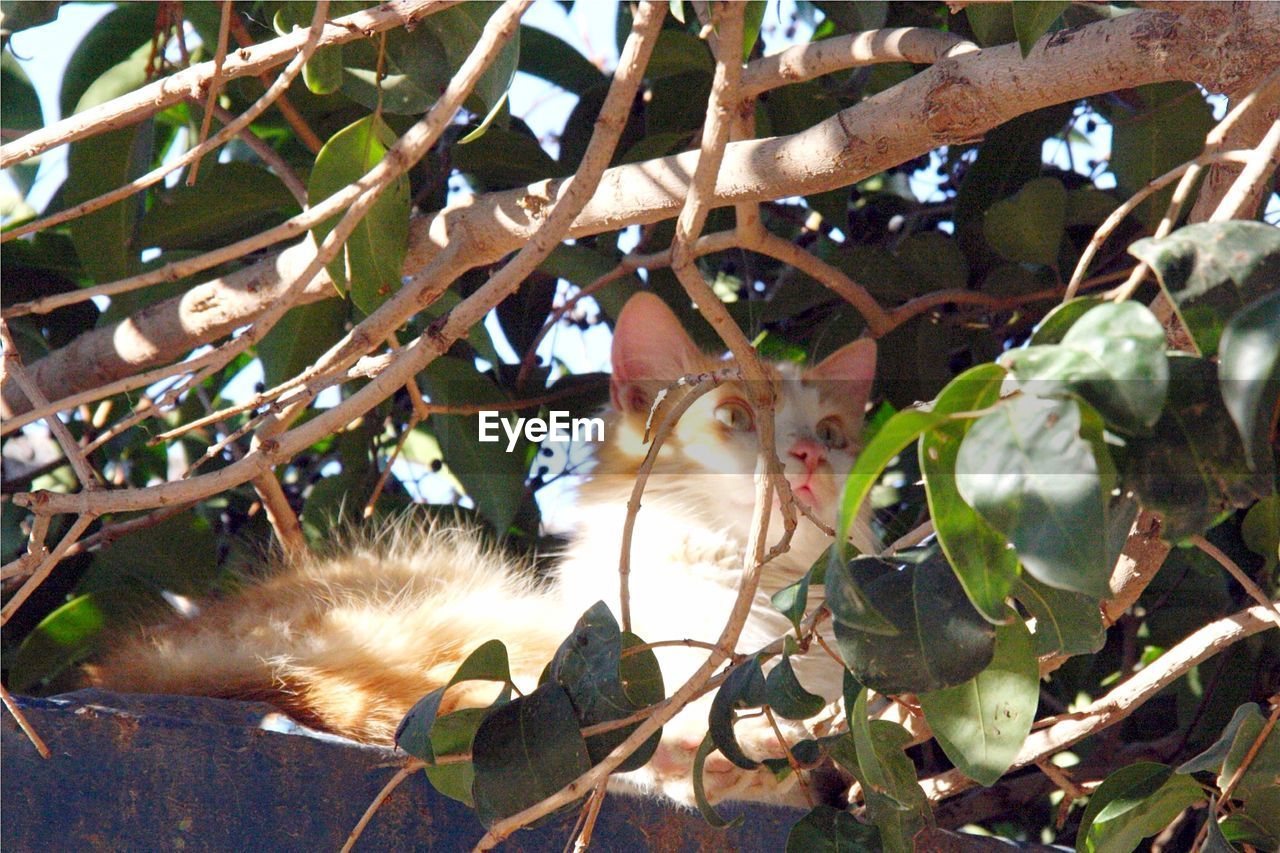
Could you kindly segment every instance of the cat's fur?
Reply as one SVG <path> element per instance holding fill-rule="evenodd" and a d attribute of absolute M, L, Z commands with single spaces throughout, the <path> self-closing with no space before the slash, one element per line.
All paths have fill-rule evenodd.
<path fill-rule="evenodd" d="M 128 691 L 185 693 L 268 700 L 306 723 L 367 742 L 390 744 L 401 717 L 420 697 L 446 683 L 465 656 L 486 639 L 501 638 L 510 650 L 512 672 L 520 688 L 529 690 L 580 614 L 601 599 L 619 614 L 618 560 L 627 500 L 646 451 L 645 424 L 658 391 L 682 375 L 720 369 L 731 363 L 699 352 L 662 300 L 642 292 L 631 299 L 617 321 L 613 345 L 612 410 L 595 470 L 580 490 L 577 535 L 547 584 L 532 580 L 526 569 L 457 530 L 393 531 L 382 542 L 331 558 L 305 558 L 232 598 L 210 605 L 198 618 L 149 632 L 87 671 L 95 684 Z M 756 440 L 745 388 L 729 380 L 695 402 L 670 436 L 647 483 L 632 545 L 629 596 L 634 632 L 648 641 L 675 639 L 716 641 L 737 593 L 752 511 Z M 875 364 L 874 344 L 864 339 L 848 345 L 811 369 L 783 363 L 769 367 L 778 395 L 776 429 L 778 452 L 794 490 L 830 525 L 840 488 L 853 460 Z M 619 778 L 618 786 L 692 803 L 691 764 L 706 727 L 710 697 L 704 697 L 667 724 L 660 749 L 648 766 Z M 789 552 L 767 564 L 737 651 L 752 652 L 788 632 L 790 622 L 770 604 L 770 596 L 806 572 L 831 540 L 802 516 Z M 715 755 L 706 763 L 708 796 L 794 802 L 794 776 L 779 783 L 768 769 L 745 772 Z M 840 696 L 842 668 L 819 649 L 793 659 L 801 681 L 829 701 Z M 705 660 L 706 650 L 678 647 L 657 649 L 667 690 L 675 690 Z M 744 748 L 758 755 L 783 753 L 772 730 L 758 717 L 737 726 Z M 494 686 L 472 682 L 449 689 L 442 711 L 490 702 Z M 775 542 L 784 527 L 776 501 L 768 539 Z M 789 739 L 807 734 L 799 724 L 785 724 Z"/>

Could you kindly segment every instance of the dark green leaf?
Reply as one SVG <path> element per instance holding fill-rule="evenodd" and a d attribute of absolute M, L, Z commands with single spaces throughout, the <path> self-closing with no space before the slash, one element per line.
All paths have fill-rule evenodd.
<path fill-rule="evenodd" d="M 706 759 L 715 748 L 712 736 L 709 732 L 703 739 L 695 755 L 692 771 L 692 785 L 697 809 L 705 821 L 714 828 L 720 829 L 735 827 L 743 821 L 743 816 L 739 815 L 731 820 L 725 820 L 717 813 L 705 794 L 704 771 Z"/>
<path fill-rule="evenodd" d="M 437 756 L 466 755 L 471 752 L 474 736 L 484 718 L 489 712 L 490 708 L 466 708 L 446 715 L 437 719 L 431 729 L 430 735 L 432 751 Z M 423 770 L 434 789 L 474 809 L 471 790 L 474 780 L 474 769 L 471 761 L 457 761 L 438 765 L 429 764 Z M 504 702 L 508 700 L 505 694 L 497 701 Z"/>
<path fill-rule="evenodd" d="M 1000 359 L 1011 370 L 1024 391 L 1044 398 L 1077 394 L 1095 407 L 1111 426 L 1125 432 L 1146 432 L 1159 419 L 1166 399 L 1169 370 L 1165 353 L 1164 328 L 1145 306 L 1132 302 L 1102 304 L 1089 310 L 1074 322 L 1058 344 L 1033 346 L 1010 351 Z"/>
<path fill-rule="evenodd" d="M 345 291 L 350 280 L 351 301 L 368 315 L 399 289 L 408 236 L 410 199 L 408 175 L 401 175 L 393 181 L 367 211 L 327 269 L 340 292 Z M 308 200 L 314 206 L 361 177 L 381 160 L 394 140 L 394 134 L 377 114 L 359 120 L 332 136 L 319 153 L 309 179 Z M 312 234 L 318 246 L 337 225 L 342 216 L 336 215 L 313 227 Z"/>
<path fill-rule="evenodd" d="M 149 47 L 153 32 L 157 8 L 152 4 L 136 4 L 127 3 L 119 6 L 105 15 L 84 35 L 68 62 L 62 77 L 59 99 L 60 114 L 65 117 L 86 107 L 80 105 L 81 98 L 91 86 L 115 66 L 127 60 L 144 46 Z"/>
<path fill-rule="evenodd" d="M 627 717 L 646 706 L 661 700 L 665 694 L 656 658 L 650 650 L 621 658 L 622 636 L 615 619 L 604 602 L 597 602 L 580 618 L 573 632 L 560 647 L 551 663 L 551 677 L 563 686 L 569 696 L 581 728 Z M 638 724 L 589 738 L 586 743 L 593 764 L 602 760 L 636 728 Z M 657 747 L 661 732 L 656 733 L 618 768 L 620 772 L 636 769 L 647 763 Z M 623 680 L 623 670 L 628 670 L 634 680 L 628 689 Z"/>
<path fill-rule="evenodd" d="M 1017 555 L 1008 546 L 1008 542 L 962 499 L 956 485 L 955 464 L 961 443 L 972 422 L 966 419 L 942 424 L 921 438 L 919 448 L 919 464 L 924 477 L 931 518 L 940 544 L 971 602 L 988 621 L 999 622 L 1008 616 L 1005 600 L 1018 573 Z M 951 382 L 939 395 L 933 412 L 947 414 L 984 409 L 997 401 L 1005 370 L 994 363 L 971 368 Z"/>
<path fill-rule="evenodd" d="M 510 129 L 492 128 L 480 138 L 470 143 L 452 148 L 452 166 L 476 179 L 484 190 L 498 190 L 524 186 L 551 177 L 562 177 L 564 172 L 560 165 L 543 150 L 537 139 L 517 127 Z"/>
<path fill-rule="evenodd" d="M 4 0 L 0 5 L 0 33 L 7 45 L 9 37 L 14 33 L 51 22 L 57 18 L 61 0 Z"/>
<path fill-rule="evenodd" d="M 895 636 L 899 631 L 883 614 L 879 613 L 851 568 L 857 561 L 847 564 L 839 558 L 839 549 L 831 548 L 825 575 L 825 601 L 837 622 L 868 633 Z"/>
<path fill-rule="evenodd" d="M 572 703 L 564 688 L 556 683 L 544 683 L 533 692 L 493 710 L 480 725 L 473 742 L 473 762 L 475 777 L 472 792 L 478 816 L 487 827 L 528 807 L 557 792 L 590 768 L 587 746 L 579 731 Z"/>
<path fill-rule="evenodd" d="M 1066 0 L 1020 0 L 1011 4 L 1014 27 L 1023 57 L 1027 56 L 1038 39 L 1044 35 L 1070 5 Z"/>
<path fill-rule="evenodd" d="M 1221 775 L 1224 762 L 1243 723 L 1252 716 L 1262 720 L 1258 704 L 1250 702 L 1239 706 L 1217 740 L 1201 753 L 1177 767 L 1176 772 L 1186 774 L 1201 772 L 1212 772 L 1216 775 Z"/>
<path fill-rule="evenodd" d="M 569 92 L 579 95 L 593 87 L 605 82 L 604 76 L 599 69 L 576 49 L 557 37 L 538 28 L 522 25 L 520 31 L 521 47 L 520 70 L 541 78 Z"/>
<path fill-rule="evenodd" d="M 1112 151 L 1109 163 L 1115 176 L 1121 196 L 1127 198 L 1153 179 L 1201 153 L 1206 135 L 1215 123 L 1211 109 L 1198 89 L 1191 83 L 1173 82 L 1143 86 L 1127 92 L 1124 100 L 1110 99 L 1102 103 L 1112 124 Z M 1166 212 L 1174 187 L 1170 185 L 1141 203 L 1133 215 L 1152 230 Z M 1135 103 L 1139 104 L 1136 111 L 1113 105 Z"/>
<path fill-rule="evenodd" d="M 1186 226 L 1159 240 L 1148 238 L 1136 241 L 1129 248 L 1130 253 L 1152 266 L 1184 325 L 1189 331 L 1201 355 L 1211 357 L 1217 353 L 1219 340 L 1229 319 L 1258 298 L 1274 290 L 1280 275 L 1280 230 L 1258 222 L 1228 221 Z"/>
<path fill-rule="evenodd" d="M 1039 702 L 1039 672 L 1030 634 L 1022 620 L 1015 618 L 997 628 L 994 657 L 986 669 L 965 684 L 919 695 L 919 699 L 927 721 L 947 756 L 963 773 L 986 786 L 994 784 L 1008 770 L 1030 730 Z"/>
<path fill-rule="evenodd" d="M 1017 34 L 1014 25 L 1012 13 L 1013 4 L 994 4 L 972 3 L 963 8 L 969 24 L 979 44 L 985 48 L 1013 41 Z"/>
<path fill-rule="evenodd" d="M 709 715 L 709 735 L 716 748 L 729 760 L 738 767 L 748 770 L 758 767 L 759 763 L 745 755 L 737 742 L 733 727 L 735 710 L 761 707 L 767 699 L 766 682 L 759 658 L 753 658 L 735 669 L 720 687 L 713 700 Z"/>
<path fill-rule="evenodd" d="M 1280 786 L 1275 785 L 1280 776 L 1280 732 L 1274 727 L 1266 731 L 1267 720 L 1259 713 L 1243 714 L 1217 780 L 1220 789 L 1225 789 L 1232 779 L 1236 781 L 1232 795 L 1233 799 L 1241 801 L 1255 811 L 1269 811 L 1274 814 L 1280 812 Z"/>
<path fill-rule="evenodd" d="M 1048 313 L 1036 326 L 1029 341 L 1030 345 L 1047 345 L 1060 344 L 1069 330 L 1079 318 L 1095 307 L 1107 303 L 1099 297 L 1078 297 L 1057 306 Z"/>
<path fill-rule="evenodd" d="M 1270 432 L 1280 391 L 1280 289 L 1259 299 L 1233 316 L 1222 334 L 1219 347 L 1219 380 L 1224 404 L 1242 434 L 1246 459 L 1253 467 L 1263 467 L 1263 456 L 1270 453 Z M 1273 276 L 1272 287 L 1277 282 Z"/>
<path fill-rule="evenodd" d="M 1080 404 L 1072 400 L 1047 400 L 1019 396 L 977 421 L 965 437 L 955 464 L 960 495 L 1016 546 L 1023 568 L 1048 585 L 1101 597 L 1108 596 L 1111 567 L 1106 564 L 1106 542 L 1102 537 L 1081 535 L 1082 531 L 1106 529 L 1103 472 L 1090 442 L 1084 437 Z"/>
<path fill-rule="evenodd" d="M 915 294 L 947 289 L 964 289 L 967 285 L 969 273 L 967 260 L 954 237 L 938 231 L 932 231 L 912 235 L 901 242 L 895 253 L 906 272 Z"/>
<path fill-rule="evenodd" d="M 793 826 L 788 836 L 785 853 L 855 853 L 881 848 L 879 833 L 875 827 L 861 823 L 851 813 L 826 805 L 818 805 Z"/>
<path fill-rule="evenodd" d="M 1128 853 L 1136 848 L 1143 838 L 1156 834 L 1187 807 L 1205 799 L 1204 790 L 1189 776 L 1175 773 L 1166 765 L 1149 762 L 1139 762 L 1112 773 L 1091 796 L 1078 832 L 1076 848 L 1081 853 Z"/>
<path fill-rule="evenodd" d="M 1241 525 L 1241 535 L 1246 546 L 1265 560 L 1263 572 L 1268 576 L 1274 571 L 1280 556 L 1280 496 L 1273 495 L 1257 502 L 1247 513 Z"/>
<path fill-rule="evenodd" d="M 767 5 L 766 0 L 748 0 L 744 14 L 743 49 L 743 55 L 744 61 L 749 58 L 753 48 L 759 36 Z"/>
<path fill-rule="evenodd" d="M 1059 246 L 1065 231 L 1067 194 L 1063 184 L 1055 178 L 1038 178 L 1024 184 L 1015 195 L 992 204 L 984 218 L 984 233 L 989 244 L 1004 258 L 1014 262 L 1038 263 L 1056 267 Z"/>
<path fill-rule="evenodd" d="M 771 603 L 791 621 L 798 635 L 800 631 L 800 624 L 808 605 L 809 590 L 811 583 L 825 583 L 825 570 L 831 558 L 828 549 L 818 558 L 810 569 L 798 580 L 780 590 L 771 597 Z"/>
<path fill-rule="evenodd" d="M 786 719 L 801 720 L 814 716 L 825 706 L 826 702 L 822 697 L 811 693 L 799 682 L 790 661 L 790 655 L 784 653 L 783 657 L 769 672 L 765 681 L 766 698 L 765 703 L 778 715 Z"/>
<path fill-rule="evenodd" d="M 1144 507 L 1160 512 L 1163 517 L 1162 535 L 1171 541 L 1204 531 L 1223 510 L 1245 507 L 1274 491 L 1270 454 L 1258 460 L 1260 470 L 1250 470 L 1238 432 L 1222 401 L 1214 365 L 1208 360 L 1189 356 L 1169 355 L 1170 381 L 1168 402 L 1150 437 L 1131 437 L 1118 455 L 1126 485 L 1133 489 Z"/>
<path fill-rule="evenodd" d="M 920 829 L 933 824 L 933 818 L 926 796 L 917 781 L 915 767 L 903 751 L 910 738 L 909 732 L 896 724 L 881 720 L 868 721 L 865 689 L 860 692 L 850 716 L 852 733 L 868 817 L 879 830 L 884 850 L 903 853 L 912 849 L 911 840 Z"/>
<path fill-rule="evenodd" d="M 902 552 L 898 559 L 925 558 L 914 565 L 898 565 L 877 558 L 859 557 L 848 565 L 849 574 L 858 581 L 868 599 L 899 633 L 889 637 L 859 629 L 835 618 L 836 639 L 847 666 L 860 683 L 883 694 L 918 693 L 961 684 L 981 672 L 992 661 L 995 633 L 993 627 L 973 608 L 941 551 L 935 547 Z M 835 569 L 828 568 L 828 584 Z"/>
<path fill-rule="evenodd" d="M 279 320 L 257 346 L 257 352 L 262 361 L 266 386 L 273 387 L 297 375 L 315 362 L 333 344 L 342 337 L 348 312 L 344 302 L 334 297 L 293 308 Z"/>
<path fill-rule="evenodd" d="M 0 59 L 0 102 L 4 117 L 6 129 L 18 132 L 26 132 L 43 126 L 44 122 L 39 98 L 27 74 L 11 53 L 6 51 Z M 41 4 L 22 3 L 23 6 Z M 7 23 L 8 17 L 7 12 L 5 18 Z"/>
<path fill-rule="evenodd" d="M 104 590 L 118 585 L 121 578 L 134 579 L 156 591 L 166 590 L 192 596 L 206 593 L 218 574 L 217 555 L 219 550 L 217 536 L 207 519 L 192 509 L 169 518 L 154 526 L 128 533 L 96 553 L 89 570 L 81 579 L 79 588 L 81 592 Z"/>
<path fill-rule="evenodd" d="M 156 247 L 174 249 L 218 246 L 257 231 L 271 219 L 270 214 L 297 208 L 297 202 L 279 179 L 266 170 L 250 163 L 233 161 L 226 163 L 208 162 L 202 167 L 197 184 L 189 187 L 184 182 L 158 193 L 152 206 L 139 222 L 136 243 L 140 248 Z"/>
<path fill-rule="evenodd" d="M 475 680 L 511 683 L 507 649 L 500 640 L 490 640 L 475 648 L 463 662 L 447 684 L 426 695 L 413 706 L 399 725 L 395 737 L 396 745 L 410 754 L 429 762 L 434 762 L 437 754 L 447 754 L 435 751 L 436 739 L 433 729 L 437 722 L 437 716 L 446 691 L 455 684 Z"/>

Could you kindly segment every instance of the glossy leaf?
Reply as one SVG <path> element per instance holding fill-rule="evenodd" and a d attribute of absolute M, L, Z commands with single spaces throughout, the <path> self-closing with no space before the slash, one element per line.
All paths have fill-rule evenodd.
<path fill-rule="evenodd" d="M 446 691 L 455 684 L 475 680 L 511 683 L 508 656 L 505 644 L 498 640 L 490 640 L 480 645 L 468 655 L 447 684 L 426 695 L 413 706 L 399 725 L 395 737 L 396 745 L 410 754 L 430 763 L 435 761 L 433 729 Z"/>
<path fill-rule="evenodd" d="M 719 829 L 729 828 L 739 825 L 744 819 L 743 815 L 739 815 L 727 821 L 718 814 L 706 796 L 705 789 L 705 762 L 710 753 L 716 748 L 712 737 L 709 732 L 703 739 L 696 752 L 692 768 L 692 784 L 696 807 L 705 821 L 714 828 Z"/>
<path fill-rule="evenodd" d="M 1189 776 L 1176 773 L 1166 765 L 1150 762 L 1139 762 L 1112 773 L 1092 794 L 1078 831 L 1076 849 L 1081 853 L 1128 853 L 1136 848 L 1141 840 L 1157 833 L 1186 808 L 1205 799 L 1204 790 Z"/>
<path fill-rule="evenodd" d="M 1011 3 L 1013 23 L 1022 55 L 1025 59 L 1037 40 L 1044 35 L 1070 5 L 1066 0 L 1023 0 Z"/>
<path fill-rule="evenodd" d="M 352 302 L 368 315 L 399 289 L 408 237 L 410 200 L 408 175 L 401 175 L 393 181 L 367 211 L 327 269 L 340 293 L 349 290 Z M 308 184 L 308 200 L 313 206 L 361 177 L 381 160 L 395 140 L 394 134 L 377 114 L 361 119 L 341 130 L 328 140 L 317 156 Z M 340 214 L 313 226 L 312 233 L 317 245 L 338 225 Z"/>
<path fill-rule="evenodd" d="M 475 734 L 490 708 L 465 708 L 451 713 L 437 719 L 430 732 L 431 749 L 436 756 L 468 755 L 471 751 Z M 471 761 L 457 761 L 443 764 L 428 764 L 423 771 L 436 790 L 474 809 L 474 804 L 471 791 L 474 780 L 474 768 Z M 498 701 L 505 702 L 508 697 L 504 694 Z"/>
<path fill-rule="evenodd" d="M 1102 470 L 1089 441 L 1082 435 L 1083 421 L 1079 404 L 1072 400 L 1047 400 L 1022 396 L 1009 401 L 976 422 L 965 436 L 956 463 L 957 484 L 962 497 L 1014 544 L 1024 568 L 1045 584 L 1101 597 L 1109 595 L 1110 566 L 1106 565 L 1106 543 L 1102 537 L 1080 535 L 1084 531 L 1106 529 Z"/>
<path fill-rule="evenodd" d="M 580 727 L 586 727 L 627 717 L 646 706 L 660 701 L 665 695 L 656 657 L 651 651 L 640 652 L 622 659 L 623 638 L 616 621 L 604 602 L 598 602 L 584 613 L 551 662 L 551 677 L 563 686 L 573 705 Z M 587 747 L 593 764 L 602 760 L 636 728 L 637 724 L 586 739 Z M 647 763 L 657 748 L 661 735 L 659 730 L 618 768 L 620 773 L 636 769 Z M 630 675 L 630 691 L 623 675 Z"/>
<path fill-rule="evenodd" d="M 1275 784 L 1280 775 L 1280 735 L 1274 726 L 1267 732 L 1267 720 L 1261 713 L 1243 714 L 1217 779 L 1218 789 L 1224 789 L 1239 774 L 1232 795 L 1233 799 L 1241 801 L 1256 812 L 1280 813 L 1280 787 Z"/>
<path fill-rule="evenodd" d="M 558 37 L 536 27 L 522 25 L 520 29 L 521 51 L 518 69 L 541 78 L 569 92 L 578 95 L 605 82 L 603 72 L 576 49 Z"/>
<path fill-rule="evenodd" d="M 1270 433 L 1280 395 L 1280 290 L 1275 290 L 1233 315 L 1220 338 L 1218 375 L 1224 404 L 1243 437 L 1245 457 L 1251 466 L 1263 467 L 1263 457 L 1271 452 Z M 1270 282 L 1274 286 L 1277 280 L 1274 276 Z"/>
<path fill-rule="evenodd" d="M 1231 749 L 1237 735 L 1245 721 L 1251 718 L 1262 719 L 1258 704 L 1250 702 L 1239 706 L 1217 740 L 1202 752 L 1177 767 L 1176 772 L 1186 774 L 1201 772 L 1212 772 L 1221 777 L 1223 765 Z"/>
<path fill-rule="evenodd" d="M 1126 432 L 1145 432 L 1159 419 L 1167 394 L 1169 368 L 1165 354 L 1164 328 L 1145 306 L 1132 302 L 1102 304 L 1086 312 L 1068 329 L 1059 344 L 1026 347 L 1008 352 L 1002 359 L 1024 390 L 1041 398 L 1077 394 L 1092 405 L 1113 427 Z"/>
<path fill-rule="evenodd" d="M 918 784 L 914 765 L 903 751 L 910 738 L 909 732 L 896 724 L 881 720 L 867 720 L 866 691 L 862 690 L 851 714 L 851 729 L 859 767 L 868 817 L 879 831 L 884 850 L 904 853 L 912 849 L 911 840 L 920 829 L 933 824 L 933 817 L 924 792 Z"/>
<path fill-rule="evenodd" d="M 998 623 L 1007 618 L 1006 598 L 1019 572 L 1017 557 L 1004 536 L 993 529 L 961 496 L 956 485 L 955 466 L 960 444 L 973 421 L 964 419 L 944 423 L 922 437 L 919 443 L 919 464 L 924 477 L 930 514 L 938 540 L 971 603 L 989 622 Z M 1006 372 L 998 365 L 988 364 L 970 369 L 954 380 L 940 393 L 934 405 L 934 413 L 954 413 L 984 409 L 997 401 Z"/>
<path fill-rule="evenodd" d="M 480 725 L 473 742 L 473 763 L 475 775 L 472 791 L 478 817 L 487 827 L 528 807 L 555 793 L 590 768 L 587 746 L 580 733 L 570 697 L 560 684 L 547 682 L 526 696 L 519 697 L 491 712 Z"/>
<path fill-rule="evenodd" d="M 799 681 L 792 666 L 789 654 L 784 653 L 783 657 L 770 671 L 765 679 L 766 703 L 777 716 L 793 720 L 802 720 L 813 716 L 820 712 L 826 704 L 823 698 L 808 691 Z"/>
<path fill-rule="evenodd" d="M 948 758 L 964 773 L 985 786 L 995 784 L 1009 768 L 1030 731 L 1039 702 L 1039 670 L 1029 631 L 1021 620 L 1014 618 L 996 628 L 995 654 L 986 669 L 964 684 L 919 695 L 919 699 L 927 721 Z"/>
<path fill-rule="evenodd" d="M 799 636 L 801 628 L 801 621 L 807 608 L 811 583 L 825 584 L 826 568 L 830 560 L 829 548 L 817 559 L 812 567 L 798 580 L 781 589 L 771 597 L 771 602 L 775 608 L 788 617 Z"/>
<path fill-rule="evenodd" d="M 1065 232 L 1066 202 L 1066 191 L 1061 182 L 1053 178 L 1037 178 L 1025 184 L 1015 195 L 992 204 L 985 216 L 983 228 L 987 242 L 1008 261 L 1056 266 L 1059 245 Z"/>
<path fill-rule="evenodd" d="M 747 709 L 760 707 L 767 699 L 766 682 L 759 658 L 753 658 L 735 669 L 716 692 L 709 714 L 709 734 L 713 743 L 727 759 L 740 768 L 750 770 L 760 766 L 758 762 L 746 756 L 737 742 L 733 727 L 735 710 Z"/>
<path fill-rule="evenodd" d="M 197 184 L 189 187 L 183 182 L 158 194 L 154 203 L 138 224 L 137 245 L 143 248 L 177 249 L 220 245 L 232 239 L 254 233 L 270 222 L 272 213 L 298 209 L 296 200 L 275 175 L 250 163 L 233 161 L 226 163 L 210 162 L 202 166 Z"/>
<path fill-rule="evenodd" d="M 852 853 L 881 848 L 880 835 L 875 826 L 864 824 L 849 812 L 826 805 L 818 805 L 797 822 L 789 832 L 785 849 L 787 853 Z"/>
<path fill-rule="evenodd" d="M 868 632 L 835 619 L 835 635 L 844 661 L 857 681 L 882 694 L 919 693 L 960 684 L 977 675 L 990 663 L 994 649 L 994 629 L 971 605 L 942 553 L 935 547 L 904 552 L 899 558 L 925 557 L 914 565 L 899 565 L 877 558 L 859 557 L 847 566 L 871 602 L 899 632 L 895 637 Z M 833 571 L 828 569 L 828 584 Z"/>
<path fill-rule="evenodd" d="M 1032 345 L 1044 345 L 1059 344 L 1072 326 L 1080 317 L 1097 306 L 1107 303 L 1098 297 L 1077 297 L 1055 307 L 1037 324 L 1028 343 Z"/>
<path fill-rule="evenodd" d="M 1280 232 L 1275 228 L 1258 222 L 1229 221 L 1188 225 L 1159 240 L 1148 238 L 1136 241 L 1129 248 L 1130 253 L 1151 265 L 1202 356 L 1210 357 L 1217 353 L 1220 338 L 1229 319 L 1255 300 L 1273 290 L 1280 275 Z"/>

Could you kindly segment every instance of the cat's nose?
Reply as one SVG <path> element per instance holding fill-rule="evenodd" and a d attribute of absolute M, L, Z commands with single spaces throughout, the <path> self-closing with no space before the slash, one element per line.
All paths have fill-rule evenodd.
<path fill-rule="evenodd" d="M 805 466 L 807 473 L 811 475 L 826 456 L 824 448 L 815 441 L 807 438 L 801 438 L 794 443 L 789 451 L 789 455 L 800 460 Z"/>

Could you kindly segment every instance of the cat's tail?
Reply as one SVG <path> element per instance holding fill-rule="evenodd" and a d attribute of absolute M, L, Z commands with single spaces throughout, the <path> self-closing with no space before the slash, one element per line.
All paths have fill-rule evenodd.
<path fill-rule="evenodd" d="M 447 683 L 466 656 L 486 640 L 501 639 L 507 644 L 512 674 L 521 688 L 535 686 L 539 674 L 572 626 L 564 624 L 554 595 L 534 580 L 528 568 L 481 544 L 473 533 L 438 527 L 421 530 L 392 530 L 373 543 L 351 548 L 338 557 L 298 559 L 231 597 L 213 603 L 197 616 L 148 630 L 118 646 L 106 659 L 85 668 L 89 684 L 123 692 L 173 693 L 268 701 L 306 724 L 366 742 L 391 744 L 401 718 L 420 697 Z M 441 711 L 488 703 L 499 686 L 473 681 L 451 689 Z"/>

